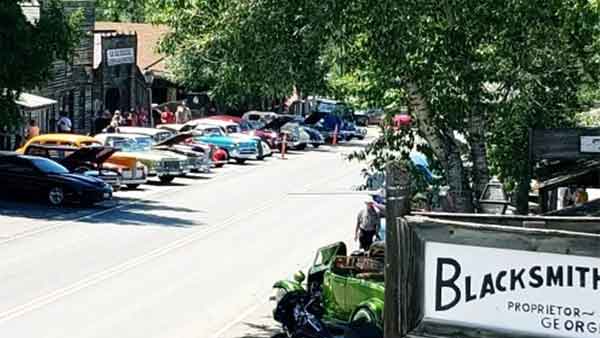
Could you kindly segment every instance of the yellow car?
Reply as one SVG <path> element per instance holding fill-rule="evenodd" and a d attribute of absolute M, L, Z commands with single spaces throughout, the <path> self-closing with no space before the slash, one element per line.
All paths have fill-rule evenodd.
<path fill-rule="evenodd" d="M 104 162 L 103 167 L 115 170 L 121 174 L 121 182 L 129 188 L 134 189 L 140 185 L 146 183 L 147 179 L 147 168 L 138 161 L 136 157 L 121 152 L 117 152 L 111 156 L 108 160 Z M 46 134 L 34 137 L 27 142 L 24 146 L 16 150 L 16 153 L 25 154 L 28 147 L 33 145 L 54 146 L 66 146 L 78 148 L 97 145 L 102 146 L 101 142 L 89 136 L 73 134 Z"/>

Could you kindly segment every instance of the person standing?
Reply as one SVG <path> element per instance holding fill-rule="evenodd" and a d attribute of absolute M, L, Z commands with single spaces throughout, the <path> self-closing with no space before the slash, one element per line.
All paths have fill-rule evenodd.
<path fill-rule="evenodd" d="M 117 126 L 121 126 L 125 124 L 125 120 L 121 114 L 122 113 L 118 110 L 117 109 L 114 113 L 111 123 L 112 124 L 116 124 Z"/>
<path fill-rule="evenodd" d="M 171 124 L 175 123 L 175 115 L 170 110 L 168 106 L 166 106 L 164 111 L 161 114 L 161 123 L 164 124 Z"/>
<path fill-rule="evenodd" d="M 69 117 L 68 117 L 66 112 L 62 111 L 61 110 L 59 119 L 57 122 L 57 132 L 60 133 L 70 133 L 72 130 L 72 122 Z"/>
<path fill-rule="evenodd" d="M 177 107 L 176 116 L 176 123 L 179 124 L 184 124 L 191 120 L 191 110 L 184 105 L 186 104 L 182 104 Z"/>
<path fill-rule="evenodd" d="M 26 130 L 26 136 L 25 134 L 26 140 L 28 140 L 34 137 L 39 136 L 40 132 L 40 130 L 38 126 L 37 125 L 36 121 L 32 119 L 33 120 L 30 120 L 28 128 Z"/>
<path fill-rule="evenodd" d="M 365 201 L 365 208 L 360 211 L 357 217 L 357 222 L 355 230 L 355 241 L 359 241 L 360 249 L 367 251 L 373 242 L 374 238 L 379 231 L 380 223 L 380 216 L 372 200 Z"/>

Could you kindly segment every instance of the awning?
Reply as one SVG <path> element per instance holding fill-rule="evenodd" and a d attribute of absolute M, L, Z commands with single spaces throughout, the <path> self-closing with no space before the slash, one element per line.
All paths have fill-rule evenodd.
<path fill-rule="evenodd" d="M 27 109 L 37 109 L 47 107 L 52 105 L 57 104 L 57 101 L 47 98 L 31 94 L 25 93 L 21 93 L 20 97 L 15 101 L 19 105 Z"/>

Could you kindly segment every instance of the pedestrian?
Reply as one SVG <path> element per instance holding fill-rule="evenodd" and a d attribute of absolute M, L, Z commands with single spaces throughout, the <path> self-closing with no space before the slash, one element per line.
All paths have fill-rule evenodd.
<path fill-rule="evenodd" d="M 56 125 L 57 127 L 57 132 L 60 133 L 70 133 L 72 130 L 72 123 L 70 119 L 65 111 L 61 111 L 59 114 L 60 117 Z"/>
<path fill-rule="evenodd" d="M 179 124 L 184 124 L 188 122 L 191 118 L 191 114 L 190 110 L 183 105 L 179 105 L 177 108 L 176 113 L 176 123 Z"/>
<path fill-rule="evenodd" d="M 116 110 L 113 115 L 111 123 L 113 123 L 117 125 L 117 126 L 121 126 L 125 124 L 125 121 L 119 110 Z"/>
<path fill-rule="evenodd" d="M 359 241 L 360 248 L 367 251 L 373 242 L 374 238 L 379 231 L 380 223 L 380 215 L 374 204 L 373 200 L 367 200 L 365 203 L 365 208 L 361 210 L 358 214 L 357 218 L 357 222 L 355 230 L 355 241 Z"/>
<path fill-rule="evenodd" d="M 138 125 L 141 126 L 145 127 L 148 126 L 149 121 L 148 120 L 148 112 L 146 108 L 144 107 L 142 107 L 138 109 L 138 113 L 139 112 L 137 116 L 138 118 Z"/>
<path fill-rule="evenodd" d="M 173 112 L 171 112 L 168 106 L 165 106 L 165 110 L 161 113 L 161 123 L 164 124 L 174 124 L 175 122 L 175 116 Z"/>
<path fill-rule="evenodd" d="M 98 116 L 94 122 L 94 124 L 93 133 L 96 134 L 101 133 L 103 129 L 104 129 L 110 124 L 111 120 L 111 116 L 110 111 L 106 110 L 103 112 L 99 112 Z"/>
<path fill-rule="evenodd" d="M 35 120 L 31 119 L 28 127 L 26 130 L 25 136 L 27 140 L 28 140 L 34 137 L 39 136 L 40 132 L 40 130 Z"/>
<path fill-rule="evenodd" d="M 110 123 L 106 128 L 101 131 L 104 133 L 115 133 L 119 132 L 118 128 L 119 126 L 117 122 L 117 121 L 114 120 L 110 122 Z"/>

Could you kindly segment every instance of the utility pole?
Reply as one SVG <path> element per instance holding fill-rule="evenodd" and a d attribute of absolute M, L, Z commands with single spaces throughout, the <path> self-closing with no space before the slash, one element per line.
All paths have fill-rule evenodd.
<path fill-rule="evenodd" d="M 384 334 L 385 338 L 401 338 L 399 300 L 400 284 L 400 259 L 399 254 L 400 250 L 399 245 L 400 241 L 399 234 L 399 218 L 410 212 L 410 187 L 409 172 L 406 164 L 399 162 L 389 162 L 386 166 L 386 227 L 385 282 Z"/>

